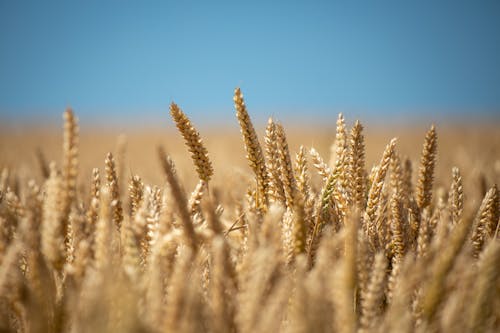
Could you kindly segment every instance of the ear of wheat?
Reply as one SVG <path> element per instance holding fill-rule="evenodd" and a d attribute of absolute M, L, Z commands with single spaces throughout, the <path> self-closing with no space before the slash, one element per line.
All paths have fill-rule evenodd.
<path fill-rule="evenodd" d="M 170 106 L 170 113 L 179 131 L 184 138 L 190 152 L 199 177 L 202 181 L 208 182 L 213 174 L 213 170 L 212 165 L 208 157 L 208 153 L 197 130 L 193 126 L 190 120 L 176 104 L 172 103 Z"/>

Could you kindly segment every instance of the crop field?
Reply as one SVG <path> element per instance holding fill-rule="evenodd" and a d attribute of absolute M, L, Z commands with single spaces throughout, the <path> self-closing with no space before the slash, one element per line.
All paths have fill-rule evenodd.
<path fill-rule="evenodd" d="M 497 332 L 500 328 L 500 192 L 500 132 L 498 124 L 422 122 L 412 126 L 352 119 L 348 114 L 332 115 L 330 124 L 299 127 L 288 123 L 285 116 L 262 123 L 252 122 L 252 110 L 246 107 L 241 90 L 235 89 L 233 125 L 204 126 L 173 102 L 160 127 L 121 130 L 79 125 L 78 110 L 66 109 L 59 124 L 51 126 L 0 127 L 0 332 L 460 332 Z"/>

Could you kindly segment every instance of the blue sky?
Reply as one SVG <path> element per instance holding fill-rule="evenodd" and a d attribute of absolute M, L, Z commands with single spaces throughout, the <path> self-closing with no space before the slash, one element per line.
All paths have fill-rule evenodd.
<path fill-rule="evenodd" d="M 500 117 L 500 1 L 492 1 L 238 1 L 13 1 L 0 0 L 0 119 L 59 119 L 62 109 L 71 104 L 81 118 L 95 119 L 104 116 L 132 119 L 161 117 L 168 111 L 168 104 L 174 99 L 188 114 L 205 119 L 226 119 L 232 112 L 232 94 L 235 86 L 242 86 L 250 110 L 257 115 L 278 114 L 283 118 L 304 114 L 309 117 L 330 115 L 340 110 L 368 116 L 381 113 L 400 117 L 425 115 L 448 116 L 467 116 L 477 111 L 477 116 Z"/>

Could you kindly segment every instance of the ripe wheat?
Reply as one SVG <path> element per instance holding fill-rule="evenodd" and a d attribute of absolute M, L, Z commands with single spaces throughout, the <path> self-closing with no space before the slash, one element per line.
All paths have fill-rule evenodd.
<path fill-rule="evenodd" d="M 11 332 L 325 332 L 496 332 L 500 326 L 500 240 L 499 236 L 500 196 L 497 186 L 484 175 L 490 173 L 487 164 L 478 176 L 485 190 L 470 189 L 464 182 L 478 175 L 467 168 L 450 167 L 447 178 L 436 175 L 437 129 L 433 125 L 426 135 L 417 178 L 413 179 L 413 161 L 402 153 L 394 138 L 386 147 L 378 164 L 367 172 L 364 127 L 357 120 L 350 130 L 344 115 L 338 117 L 336 134 L 329 164 L 314 147 L 294 147 L 282 124 L 269 119 L 262 148 L 239 88 L 233 98 L 251 173 L 245 181 L 224 178 L 224 184 L 216 183 L 208 152 L 188 117 L 173 103 L 169 111 L 191 154 L 197 177 L 192 193 L 185 192 L 188 182 L 177 173 L 172 158 L 160 147 L 157 171 L 166 181 L 156 185 L 135 174 L 126 175 L 124 140 L 120 140 L 117 164 L 111 153 L 103 157 L 104 175 L 96 168 L 82 171 L 78 125 L 72 109 L 65 111 L 61 163 L 48 163 L 43 150 L 37 151 L 37 173 L 25 175 L 20 168 L 3 166 L 0 178 L 0 331 Z"/>

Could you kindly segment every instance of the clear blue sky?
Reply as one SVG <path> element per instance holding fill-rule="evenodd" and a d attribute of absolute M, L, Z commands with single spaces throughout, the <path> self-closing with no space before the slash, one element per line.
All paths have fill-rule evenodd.
<path fill-rule="evenodd" d="M 281 119 L 304 111 L 309 115 L 326 115 L 337 110 L 355 110 L 359 114 L 379 113 L 415 115 L 416 111 L 436 114 L 461 115 L 476 111 L 488 116 L 500 116 L 500 1 L 400 1 L 196 1 L 0 1 L 0 119 L 58 117 L 67 105 L 73 106 L 81 118 L 109 115 L 133 119 L 139 115 L 153 117 L 166 113 L 169 102 L 173 100 L 194 117 L 223 118 L 232 113 L 232 95 L 234 87 L 241 85 L 252 113 L 278 113 Z"/>

